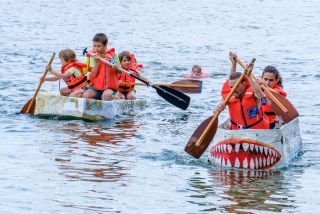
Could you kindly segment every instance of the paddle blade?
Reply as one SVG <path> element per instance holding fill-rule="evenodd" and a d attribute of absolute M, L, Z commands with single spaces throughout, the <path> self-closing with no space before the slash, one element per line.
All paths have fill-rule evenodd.
<path fill-rule="evenodd" d="M 189 87 L 191 88 L 185 87 L 172 87 L 179 91 L 184 93 L 188 93 L 192 94 L 197 93 L 201 93 L 202 89 L 202 81 L 198 80 L 194 80 L 188 79 L 186 80 L 182 80 L 176 81 L 173 83 L 171 84 L 184 85 L 188 85 L 197 86 L 195 87 Z"/>
<path fill-rule="evenodd" d="M 271 92 L 288 111 L 288 113 L 283 112 L 279 106 L 270 99 L 268 99 L 270 106 L 275 113 L 282 119 L 284 123 L 287 123 L 299 116 L 299 114 L 295 108 L 291 103 L 290 101 L 280 94 L 276 92 L 272 91 Z"/>
<path fill-rule="evenodd" d="M 197 140 L 199 139 L 202 134 L 206 129 L 212 119 L 213 115 L 202 122 L 194 132 L 192 136 L 190 138 L 185 148 L 185 151 L 192 156 L 198 159 L 205 151 L 211 142 L 215 135 L 217 130 L 218 122 L 218 117 L 210 128 L 203 140 L 199 146 L 196 145 Z"/>
<path fill-rule="evenodd" d="M 33 114 L 35 109 L 35 102 L 36 102 L 34 99 L 33 103 L 31 98 L 23 107 L 20 112 L 22 114 L 29 114 L 27 113 Z M 31 105 L 29 109 L 29 107 L 30 103 Z"/>
<path fill-rule="evenodd" d="M 190 97 L 183 93 L 172 88 L 165 86 L 156 86 L 154 85 L 151 87 L 155 88 L 159 96 L 160 96 L 167 101 L 172 104 L 181 109 L 185 110 L 188 108 L 190 101 Z"/>

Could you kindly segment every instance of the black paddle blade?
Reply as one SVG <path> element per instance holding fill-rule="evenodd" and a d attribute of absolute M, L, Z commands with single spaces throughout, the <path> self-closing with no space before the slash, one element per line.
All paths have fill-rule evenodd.
<path fill-rule="evenodd" d="M 212 119 L 213 115 L 202 122 L 194 132 L 192 136 L 190 138 L 185 148 L 185 152 L 186 152 L 197 159 L 201 157 L 201 156 L 205 151 L 211 142 L 215 135 L 217 130 L 218 122 L 218 117 L 215 121 L 211 127 L 209 127 L 209 130 L 203 140 L 199 146 L 196 145 L 196 143 L 206 129 Z"/>
<path fill-rule="evenodd" d="M 190 101 L 190 97 L 183 93 L 172 88 L 165 86 L 156 86 L 154 85 L 151 87 L 155 88 L 159 96 L 160 96 L 164 99 L 170 103 L 183 110 L 185 110 L 188 108 Z"/>
<path fill-rule="evenodd" d="M 268 99 L 270 106 L 275 113 L 282 119 L 284 123 L 288 123 L 300 115 L 299 114 L 295 108 L 291 103 L 290 101 L 280 94 L 276 92 L 272 91 L 271 92 L 276 98 L 288 111 L 287 113 L 283 112 L 281 108 L 274 102 L 270 99 Z"/>
<path fill-rule="evenodd" d="M 185 80 L 181 80 L 173 82 L 172 84 L 183 85 L 189 85 L 198 86 L 196 87 L 181 87 L 175 86 L 172 88 L 174 88 L 180 91 L 180 92 L 193 94 L 197 93 L 201 93 L 202 89 L 202 81 L 198 80 L 187 79 Z"/>
<path fill-rule="evenodd" d="M 83 55 L 83 56 L 88 52 L 87 49 L 88 48 L 85 48 L 82 53 Z"/>

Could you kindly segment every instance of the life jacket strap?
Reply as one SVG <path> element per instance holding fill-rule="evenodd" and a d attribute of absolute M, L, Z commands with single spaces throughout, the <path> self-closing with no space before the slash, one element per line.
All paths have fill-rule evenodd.
<path fill-rule="evenodd" d="M 263 113 L 269 116 L 275 116 L 277 114 L 273 112 L 265 112 Z"/>
<path fill-rule="evenodd" d="M 262 121 L 263 119 L 263 114 L 262 116 L 259 120 L 252 124 L 247 126 L 243 126 L 239 125 L 230 119 L 230 123 L 236 126 L 240 129 L 248 129 L 256 125 Z"/>
<path fill-rule="evenodd" d="M 70 86 L 67 87 L 70 89 L 72 89 L 77 87 L 83 83 L 87 81 L 87 77 L 85 76 L 84 78 L 75 84 L 74 84 Z"/>

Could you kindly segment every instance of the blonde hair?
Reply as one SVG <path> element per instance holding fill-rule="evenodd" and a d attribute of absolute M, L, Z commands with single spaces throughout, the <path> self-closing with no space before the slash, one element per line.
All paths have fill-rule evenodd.
<path fill-rule="evenodd" d="M 65 50 L 61 50 L 59 53 L 59 58 L 63 58 L 66 62 L 73 62 L 77 61 L 76 56 L 76 54 L 73 50 L 69 49 L 63 49 Z"/>

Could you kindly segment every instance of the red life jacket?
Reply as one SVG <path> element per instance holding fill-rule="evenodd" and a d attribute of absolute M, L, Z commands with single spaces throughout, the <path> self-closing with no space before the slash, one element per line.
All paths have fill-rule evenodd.
<path fill-rule="evenodd" d="M 275 122 L 276 118 L 276 115 L 272 109 L 269 105 L 268 102 L 264 105 L 262 105 L 262 109 L 264 113 L 264 119 L 267 123 L 271 123 Z M 273 89 L 285 97 L 287 96 L 287 94 L 280 86 L 276 85 L 275 85 Z"/>
<path fill-rule="evenodd" d="M 228 104 L 230 119 L 230 124 L 229 128 L 232 130 L 241 129 L 268 129 L 269 125 L 263 120 L 263 113 L 261 109 L 259 109 L 255 100 L 253 91 L 248 84 L 244 96 L 241 98 L 236 98 L 232 96 L 229 101 Z M 225 83 L 222 90 L 222 95 L 225 99 L 229 93 L 225 93 L 226 87 L 226 83 Z"/>
<path fill-rule="evenodd" d="M 61 73 L 64 74 L 69 69 L 73 67 L 77 69 L 81 72 L 82 75 L 78 77 L 75 77 L 74 74 L 71 75 L 63 79 L 68 86 L 69 90 L 70 88 L 72 92 L 85 86 L 86 86 L 87 80 L 87 79 L 83 71 L 83 70 L 86 66 L 86 64 L 79 62 L 72 62 L 65 66 L 61 66 Z"/>
<path fill-rule="evenodd" d="M 143 68 L 143 64 L 141 63 L 137 63 L 136 66 L 137 70 L 139 70 Z"/>
<path fill-rule="evenodd" d="M 118 90 L 119 88 L 119 81 L 116 69 L 110 66 L 105 64 L 104 62 L 99 62 L 98 72 L 96 76 L 97 77 L 94 77 L 90 75 L 89 80 L 92 86 L 93 87 L 98 90 L 102 90 L 109 89 Z M 114 59 L 115 54 L 115 50 L 116 49 L 112 48 L 108 50 L 104 59 L 112 63 L 115 63 L 113 57 Z M 86 56 L 90 59 L 91 56 L 88 53 Z M 90 52 L 94 53 L 94 51 L 90 49 Z M 91 67 L 89 71 L 91 71 Z M 90 61 L 89 64 L 90 66 Z"/>

